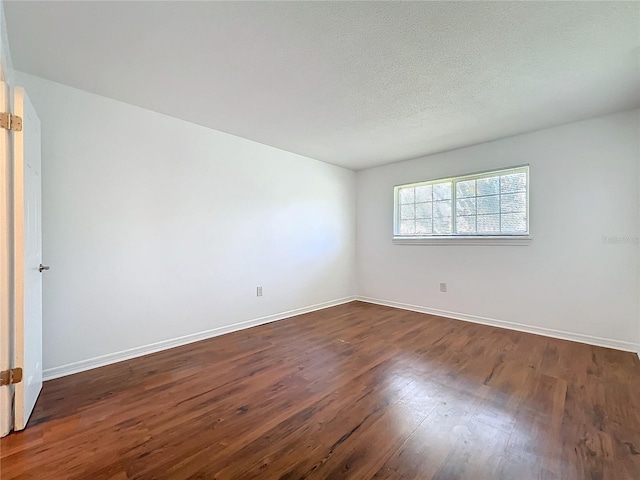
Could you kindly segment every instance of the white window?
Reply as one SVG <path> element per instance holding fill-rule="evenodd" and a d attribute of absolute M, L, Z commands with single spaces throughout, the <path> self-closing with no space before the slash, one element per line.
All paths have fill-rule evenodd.
<path fill-rule="evenodd" d="M 524 166 L 495 171 L 397 186 L 395 190 L 394 237 L 398 239 L 410 239 L 444 237 L 521 237 L 529 235 L 529 166 Z"/>

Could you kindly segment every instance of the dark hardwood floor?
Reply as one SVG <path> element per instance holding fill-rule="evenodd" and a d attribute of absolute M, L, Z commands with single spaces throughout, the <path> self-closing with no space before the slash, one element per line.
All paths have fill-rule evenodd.
<path fill-rule="evenodd" d="M 47 382 L 27 430 L 1 439 L 1 479 L 252 479 L 349 479 L 600 480 L 640 479 L 640 360 L 632 354 L 358 302 L 354 302 Z"/>

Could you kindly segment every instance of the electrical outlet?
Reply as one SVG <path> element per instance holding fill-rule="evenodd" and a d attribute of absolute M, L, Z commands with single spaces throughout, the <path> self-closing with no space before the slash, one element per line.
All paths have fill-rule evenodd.
<path fill-rule="evenodd" d="M 440 283 L 440 292 L 447 292 L 447 284 L 445 283 Z"/>
<path fill-rule="evenodd" d="M 258 286 L 256 290 L 256 295 L 260 297 L 261 296 L 263 296 L 263 288 L 262 286 Z"/>

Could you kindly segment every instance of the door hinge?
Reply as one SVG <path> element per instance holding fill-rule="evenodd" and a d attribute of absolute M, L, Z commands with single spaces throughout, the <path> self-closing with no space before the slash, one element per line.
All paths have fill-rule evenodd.
<path fill-rule="evenodd" d="M 0 113 L 0 127 L 8 130 L 15 131 L 22 131 L 22 117 L 8 113 Z"/>
<path fill-rule="evenodd" d="M 0 386 L 9 385 L 18 383 L 22 382 L 23 372 L 22 368 L 18 367 L 13 369 L 2 371 L 0 373 Z"/>

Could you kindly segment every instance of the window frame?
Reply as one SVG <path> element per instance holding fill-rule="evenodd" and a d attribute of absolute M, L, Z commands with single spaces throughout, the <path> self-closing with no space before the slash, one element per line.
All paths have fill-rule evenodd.
<path fill-rule="evenodd" d="M 403 184 L 394 186 L 393 212 L 393 244 L 422 244 L 453 245 L 467 243 L 483 245 L 527 245 L 532 241 L 531 230 L 530 197 L 530 164 L 523 164 L 514 166 L 504 167 L 472 173 Z M 526 213 L 527 231 L 522 233 L 474 234 L 457 233 L 456 209 L 457 199 L 456 185 L 460 182 L 494 177 L 512 173 L 522 173 L 526 173 Z M 438 234 L 404 235 L 400 234 L 400 205 L 399 193 L 402 188 L 437 184 L 451 181 L 451 224 L 452 234 Z"/>

